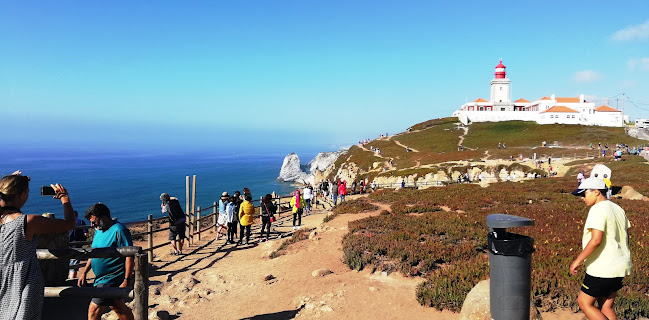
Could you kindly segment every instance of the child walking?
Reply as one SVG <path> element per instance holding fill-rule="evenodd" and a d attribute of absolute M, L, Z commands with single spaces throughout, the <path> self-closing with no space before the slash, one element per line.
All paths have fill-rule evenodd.
<path fill-rule="evenodd" d="M 606 198 L 607 187 L 604 180 L 594 177 L 583 180 L 573 195 L 582 196 L 586 205 L 591 207 L 586 220 L 582 240 L 583 250 L 570 265 L 570 274 L 575 275 L 579 266 L 585 264 L 586 272 L 577 300 L 581 309 L 589 319 L 617 319 L 614 309 L 614 303 L 618 290 L 622 288 L 622 281 L 625 276 L 630 275 L 632 268 L 627 229 L 631 227 L 623 209 Z M 597 301 L 598 307 L 594 306 Z"/>

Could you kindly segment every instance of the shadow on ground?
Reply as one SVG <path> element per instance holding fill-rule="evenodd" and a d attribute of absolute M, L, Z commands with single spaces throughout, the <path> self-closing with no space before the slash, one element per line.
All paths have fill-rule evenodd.
<path fill-rule="evenodd" d="M 240 320 L 279 320 L 292 319 L 302 310 L 304 306 L 301 306 L 300 308 L 293 310 L 289 310 L 273 313 L 272 313 L 257 315 L 250 317 L 243 318 Z"/>

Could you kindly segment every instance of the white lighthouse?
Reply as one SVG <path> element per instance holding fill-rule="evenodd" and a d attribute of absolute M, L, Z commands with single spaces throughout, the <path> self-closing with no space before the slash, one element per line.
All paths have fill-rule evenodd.
<path fill-rule="evenodd" d="M 491 91 L 490 102 L 493 102 L 494 111 L 513 111 L 513 106 L 510 100 L 510 79 L 506 78 L 505 66 L 501 59 L 499 63 L 495 68 L 495 78 L 491 80 Z"/>

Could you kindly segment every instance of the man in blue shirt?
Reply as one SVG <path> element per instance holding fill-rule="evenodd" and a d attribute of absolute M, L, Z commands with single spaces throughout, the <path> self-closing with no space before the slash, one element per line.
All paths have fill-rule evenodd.
<path fill-rule="evenodd" d="M 119 257 L 117 258 L 100 258 L 88 259 L 87 263 L 80 275 L 78 282 L 78 286 L 83 286 L 86 282 L 86 275 L 91 267 L 95 276 L 94 287 L 126 287 L 132 283 L 132 275 L 134 266 L 133 257 Z M 133 244 L 130 232 L 124 225 L 111 218 L 109 209 L 103 203 L 96 203 L 89 208 L 85 214 L 85 218 L 89 220 L 95 231 L 92 244 L 92 248 L 133 246 Z M 89 306 L 88 313 L 88 319 L 99 320 L 107 307 L 114 311 L 120 320 L 132 320 L 134 317 L 131 311 L 125 304 L 124 299 L 115 299 L 93 298 Z"/>

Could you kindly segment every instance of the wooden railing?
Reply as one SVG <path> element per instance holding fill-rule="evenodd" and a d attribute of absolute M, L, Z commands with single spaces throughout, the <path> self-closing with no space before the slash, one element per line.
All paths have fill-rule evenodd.
<path fill-rule="evenodd" d="M 60 259 L 72 259 L 85 260 L 94 258 L 134 257 L 135 270 L 134 284 L 134 288 L 110 288 L 61 286 L 57 287 L 45 287 L 45 297 L 50 298 L 66 298 L 87 297 L 110 298 L 132 298 L 134 308 L 133 312 L 135 320 L 146 320 L 148 316 L 149 274 L 148 263 L 140 247 L 115 247 L 111 248 L 72 248 L 50 249 L 37 249 L 37 256 L 39 260 Z"/>

